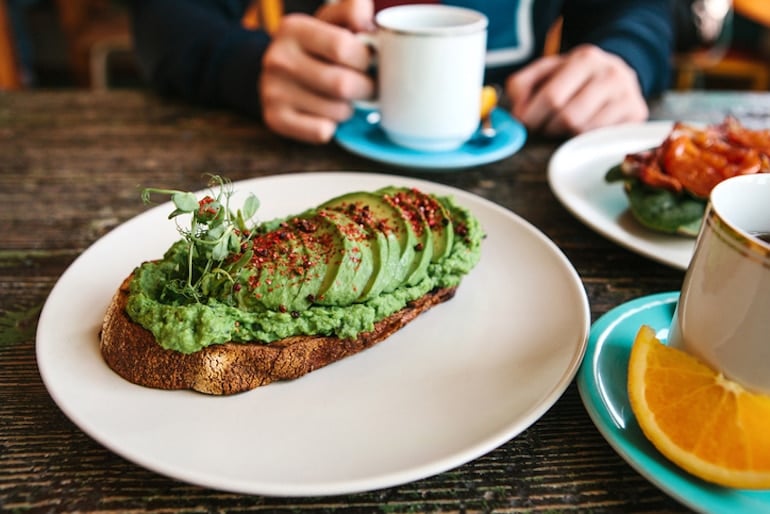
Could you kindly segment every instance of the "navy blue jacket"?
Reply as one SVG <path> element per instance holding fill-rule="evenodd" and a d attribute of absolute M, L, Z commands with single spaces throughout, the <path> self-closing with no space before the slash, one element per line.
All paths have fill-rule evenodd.
<path fill-rule="evenodd" d="M 239 24 L 249 0 L 130 0 L 136 52 L 142 69 L 148 81 L 161 93 L 180 96 L 190 101 L 213 106 L 224 106 L 258 116 L 260 109 L 257 91 L 262 57 L 270 38 L 265 32 L 244 30 Z M 668 0 L 451 0 L 442 3 L 467 6 L 486 13 L 490 21 L 488 37 L 487 81 L 501 83 L 507 75 L 541 55 L 547 32 L 557 18 L 563 16 L 562 48 L 566 50 L 582 43 L 592 43 L 623 58 L 637 73 L 643 93 L 647 98 L 657 95 L 668 86 L 670 75 L 670 59 L 674 37 Z M 285 10 L 312 13 L 322 3 L 318 1 L 284 0 Z"/>

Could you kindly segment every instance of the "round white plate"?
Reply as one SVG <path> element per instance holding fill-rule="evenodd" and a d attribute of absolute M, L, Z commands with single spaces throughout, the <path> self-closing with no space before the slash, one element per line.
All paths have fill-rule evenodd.
<path fill-rule="evenodd" d="M 133 385 L 112 372 L 104 363 L 98 350 L 98 334 L 105 309 L 122 279 L 142 260 L 156 258 L 178 237 L 174 223 L 165 219 L 172 209 L 169 203 L 151 209 L 113 230 L 83 253 L 59 279 L 42 311 L 37 332 L 37 360 L 45 385 L 58 406 L 84 432 L 116 453 L 148 469 L 190 483 L 233 492 L 287 496 L 340 494 L 389 487 L 443 472 L 489 452 L 529 427 L 557 401 L 576 373 L 585 349 L 590 322 L 587 296 L 578 275 L 559 249 L 538 230 L 506 209 L 474 195 L 439 184 L 394 176 L 348 172 L 280 175 L 234 183 L 237 193 L 255 192 L 262 204 L 258 216 L 264 220 L 296 213 L 336 195 L 355 190 L 372 190 L 388 185 L 414 186 L 431 193 L 452 195 L 477 215 L 487 232 L 480 263 L 462 282 L 454 299 L 427 312 L 380 345 L 292 381 L 272 384 L 231 397 L 215 397 L 187 391 L 161 391 Z"/>
<path fill-rule="evenodd" d="M 644 256 L 675 268 L 686 270 L 694 250 L 694 239 L 655 232 L 639 224 L 632 216 L 628 209 L 628 202 L 621 182 L 607 183 L 604 179 L 606 172 L 613 166 L 621 162 L 625 155 L 659 145 L 671 130 L 672 121 L 658 121 L 638 124 L 629 124 L 599 129 L 573 138 L 563 144 L 554 154 L 549 162 L 548 175 L 550 187 L 561 203 L 585 224 L 614 242 Z"/>

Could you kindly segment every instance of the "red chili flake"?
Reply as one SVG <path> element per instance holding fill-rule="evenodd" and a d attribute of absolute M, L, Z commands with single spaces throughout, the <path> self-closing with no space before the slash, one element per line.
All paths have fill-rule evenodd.
<path fill-rule="evenodd" d="M 310 220 L 304 218 L 300 218 L 295 220 L 295 225 L 297 229 L 305 233 L 310 233 L 314 232 L 318 229 L 318 225 Z"/>
<path fill-rule="evenodd" d="M 239 292 L 241 289 L 241 284 L 239 283 L 235 283 L 233 287 L 233 289 L 235 292 Z"/>
<path fill-rule="evenodd" d="M 216 209 L 210 206 L 210 204 L 214 203 L 215 199 L 210 196 L 206 196 L 198 202 L 199 204 L 199 213 L 216 213 Z"/>
<path fill-rule="evenodd" d="M 316 299 L 314 295 L 313 294 L 309 294 L 306 296 L 306 300 L 310 303 L 314 303 Z"/>
<path fill-rule="evenodd" d="M 289 310 L 285 307 L 287 306 L 281 304 L 281 305 L 278 306 L 278 309 L 281 313 L 285 313 Z"/>
<path fill-rule="evenodd" d="M 414 246 L 415 251 L 420 252 L 424 250 L 424 246 L 422 242 L 418 243 Z"/>
<path fill-rule="evenodd" d="M 421 215 L 416 205 L 407 194 L 408 193 L 400 192 L 395 195 L 397 205 L 404 205 L 402 211 L 406 216 L 414 232 L 418 237 L 422 236 L 424 229 L 423 221 L 424 219 Z"/>

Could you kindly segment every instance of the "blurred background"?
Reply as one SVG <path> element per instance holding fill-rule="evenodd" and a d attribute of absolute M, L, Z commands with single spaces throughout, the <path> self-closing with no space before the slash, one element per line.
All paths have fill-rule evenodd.
<path fill-rule="evenodd" d="M 124 2 L 117 0 L 0 0 L 0 89 L 31 88 L 65 88 L 72 87 L 98 89 L 144 86 L 138 68 L 133 57 L 127 8 Z M 672 58 L 673 68 L 672 89 L 703 89 L 770 90 L 770 0 L 671 0 L 672 12 L 678 28 L 677 48 Z"/>
<path fill-rule="evenodd" d="M 0 63 L 6 70 L 6 88 L 102 88 L 135 87 L 143 85 L 133 56 L 127 8 L 123 2 L 115 0 L 0 0 L 0 31 L 4 32 L 0 39 L 10 46 L 10 50 L 0 53 Z"/>

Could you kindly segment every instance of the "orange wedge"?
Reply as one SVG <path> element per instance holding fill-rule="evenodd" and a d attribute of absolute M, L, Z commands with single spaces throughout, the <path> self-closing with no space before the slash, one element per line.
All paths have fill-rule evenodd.
<path fill-rule="evenodd" d="M 755 393 L 747 390 L 683 351 L 666 346 L 659 341 L 650 327 L 642 326 L 636 336 L 630 357 L 628 375 L 628 390 L 631 407 L 644 434 L 663 455 L 688 472 L 707 481 L 729 487 L 752 489 L 770 488 L 770 396 Z"/>

